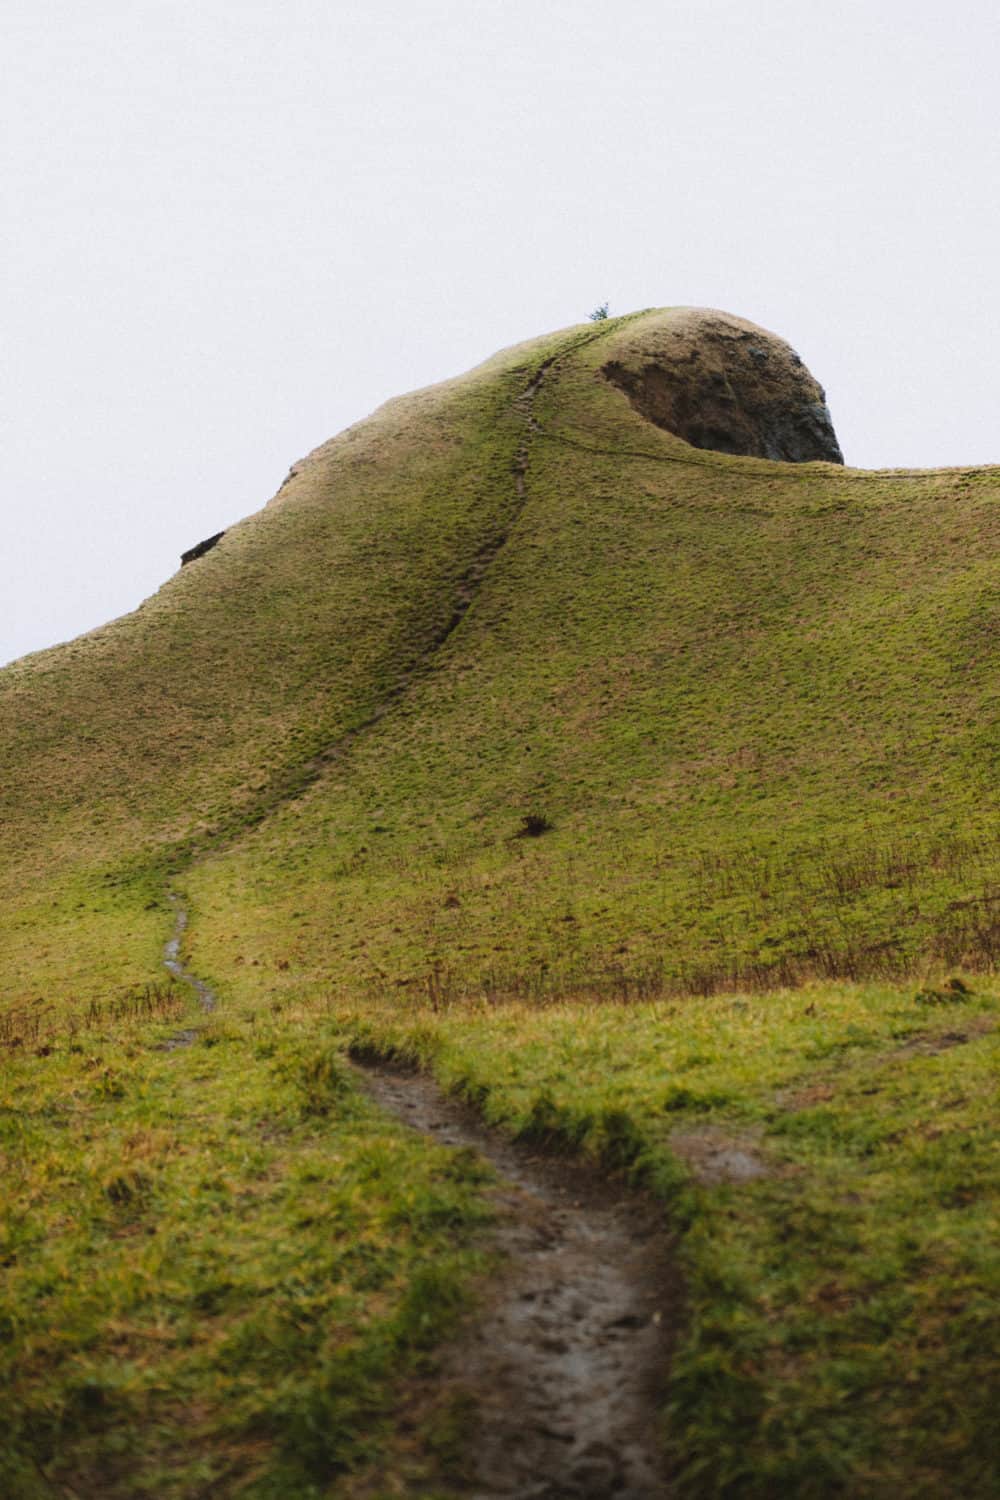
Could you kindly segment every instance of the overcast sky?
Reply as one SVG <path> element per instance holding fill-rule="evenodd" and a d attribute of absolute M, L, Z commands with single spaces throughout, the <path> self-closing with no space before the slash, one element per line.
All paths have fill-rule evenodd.
<path fill-rule="evenodd" d="M 181 550 L 262 506 L 296 458 L 392 395 L 462 371 L 502 346 L 581 319 L 606 298 L 613 314 L 668 303 L 716 306 L 755 320 L 790 340 L 825 387 L 847 461 L 864 467 L 1000 462 L 995 344 L 1000 312 L 1000 196 L 997 187 L 1000 10 L 988 0 L 545 0 L 1 0 L 0 154 L 3 231 L 2 497 L 5 510 L 0 662 L 77 634 L 135 606 L 175 569 Z"/>

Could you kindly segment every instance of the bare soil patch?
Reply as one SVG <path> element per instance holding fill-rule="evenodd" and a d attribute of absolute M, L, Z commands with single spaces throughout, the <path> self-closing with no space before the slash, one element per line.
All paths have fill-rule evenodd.
<path fill-rule="evenodd" d="M 935 1055 L 956 1046 L 963 1045 L 996 1029 L 996 1022 L 992 1016 L 978 1016 L 963 1022 L 961 1026 L 936 1035 L 922 1035 L 914 1037 L 903 1043 L 895 1050 L 894 1056 L 917 1054 Z"/>
<path fill-rule="evenodd" d="M 761 1131 L 725 1131 L 713 1125 L 671 1132 L 670 1149 L 687 1164 L 698 1181 L 708 1184 L 724 1182 L 743 1182 L 771 1174 L 768 1166 L 758 1153 L 757 1148 Z"/>

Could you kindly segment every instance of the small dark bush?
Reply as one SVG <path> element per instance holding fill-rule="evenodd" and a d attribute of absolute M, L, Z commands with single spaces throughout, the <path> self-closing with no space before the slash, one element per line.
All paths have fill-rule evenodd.
<path fill-rule="evenodd" d="M 918 992 L 914 998 L 916 1003 L 927 1005 L 943 1005 L 960 1003 L 973 995 L 973 991 L 957 976 L 948 980 L 946 987 L 942 989 L 926 988 Z"/>
<path fill-rule="evenodd" d="M 539 813 L 529 813 L 524 816 L 517 837 L 538 837 L 553 829 L 554 825 L 547 817 Z"/>

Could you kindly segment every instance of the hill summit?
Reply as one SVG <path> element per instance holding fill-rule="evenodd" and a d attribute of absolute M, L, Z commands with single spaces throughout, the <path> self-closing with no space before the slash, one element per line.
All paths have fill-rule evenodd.
<path fill-rule="evenodd" d="M 745 319 L 712 309 L 676 308 L 640 325 L 624 351 L 605 365 L 602 373 L 625 392 L 637 410 L 650 420 L 698 448 L 788 462 L 822 461 L 844 463 L 823 390 L 788 343 Z"/>

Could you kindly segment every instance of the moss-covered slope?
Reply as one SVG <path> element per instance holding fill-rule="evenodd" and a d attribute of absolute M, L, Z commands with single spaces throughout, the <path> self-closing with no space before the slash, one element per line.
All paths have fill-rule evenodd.
<path fill-rule="evenodd" d="M 0 1489 L 19 1500 L 57 1497 L 434 1495 L 446 1458 L 469 1444 L 461 1412 L 398 1421 L 405 1379 L 430 1359 L 482 1259 L 483 1174 L 469 1158 L 403 1135 L 361 1099 L 341 1056 L 352 1041 L 420 1059 L 511 1130 L 560 1135 L 596 1160 L 641 1174 L 673 1209 L 689 1293 L 666 1430 L 681 1494 L 689 1496 L 993 1496 L 998 1482 L 990 1384 L 997 1281 L 993 1105 L 998 1031 L 990 971 L 1000 955 L 999 679 L 1000 469 L 868 473 L 825 462 L 786 463 L 692 447 L 619 380 L 661 368 L 679 315 L 662 311 L 572 328 L 505 352 L 464 377 L 396 401 L 299 462 L 277 496 L 126 619 L 0 671 L 0 1158 L 7 1196 L 0 1206 Z M 220 997 L 214 1018 L 162 979 L 175 893 L 190 911 L 185 961 Z M 768 1169 L 744 1184 L 698 1179 L 697 1152 L 720 1140 L 752 1146 Z"/>
<path fill-rule="evenodd" d="M 442 967 L 459 983 L 535 984 L 543 968 L 579 983 L 611 976 L 692 984 L 904 969 L 929 952 L 968 962 L 991 958 L 990 885 L 995 869 L 997 474 L 992 470 L 869 473 L 818 464 L 787 465 L 696 450 L 647 420 L 603 372 L 643 364 L 672 315 L 652 313 L 568 331 L 506 352 L 467 376 L 392 403 L 302 461 L 273 502 L 126 619 L 0 673 L 0 718 L 9 998 L 38 990 L 40 907 L 65 928 L 45 981 L 84 992 L 111 977 L 89 949 L 99 911 L 114 925 L 121 979 L 143 976 L 155 962 L 164 871 L 197 864 L 216 904 L 233 881 L 246 922 L 286 932 L 306 885 L 312 917 L 336 915 L 337 942 L 306 945 L 325 974 L 413 983 Z M 516 839 L 526 816 L 554 825 L 541 840 Z M 32 931 L 30 962 L 17 935 L 20 910 Z M 247 902 L 247 882 L 261 884 L 264 911 Z"/>

